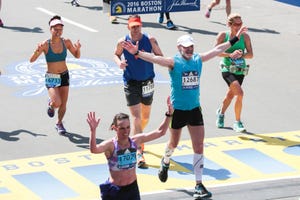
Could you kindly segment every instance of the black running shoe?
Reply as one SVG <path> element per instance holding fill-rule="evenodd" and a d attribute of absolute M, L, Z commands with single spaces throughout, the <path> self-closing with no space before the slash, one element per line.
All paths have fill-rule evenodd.
<path fill-rule="evenodd" d="M 49 98 L 48 103 L 47 113 L 49 117 L 53 118 L 55 114 L 55 110 L 50 104 L 51 100 Z"/>
<path fill-rule="evenodd" d="M 137 153 L 137 157 L 138 163 L 137 161 L 138 168 L 144 168 L 146 163 L 145 160 L 143 153 Z"/>
<path fill-rule="evenodd" d="M 170 163 L 169 164 L 165 164 L 163 160 L 165 159 L 163 158 L 162 157 L 161 164 L 160 168 L 158 172 L 158 176 L 161 182 L 166 182 L 168 178 L 168 171 Z"/>
<path fill-rule="evenodd" d="M 196 185 L 195 188 L 194 194 L 193 196 L 195 200 L 201 200 L 203 198 L 208 198 L 212 196 L 211 192 L 208 191 L 202 183 L 200 183 Z"/>
<path fill-rule="evenodd" d="M 76 1 L 78 0 L 72 0 L 71 3 L 72 6 L 80 7 L 80 4 Z"/>

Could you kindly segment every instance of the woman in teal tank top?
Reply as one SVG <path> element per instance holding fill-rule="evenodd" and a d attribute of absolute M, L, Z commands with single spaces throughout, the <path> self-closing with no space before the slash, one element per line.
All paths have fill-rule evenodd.
<path fill-rule="evenodd" d="M 69 73 L 66 61 L 67 53 L 67 49 L 75 58 L 80 58 L 80 51 L 81 45 L 79 39 L 74 45 L 71 40 L 62 37 L 63 29 L 64 25 L 61 17 L 56 15 L 50 19 L 49 23 L 51 38 L 40 43 L 37 46 L 30 58 L 30 62 L 36 61 L 41 54 L 44 53 L 46 59 L 47 69 L 45 76 L 45 84 L 48 91 L 49 99 L 48 104 L 47 113 L 49 117 L 54 117 L 55 109 L 58 109 L 58 114 L 57 121 L 55 127 L 59 134 L 65 134 L 66 130 L 63 125 L 62 121 L 66 111 L 66 109 L 69 91 Z"/>
<path fill-rule="evenodd" d="M 233 125 L 233 129 L 237 132 L 242 132 L 246 131 L 245 127 L 241 121 L 241 116 L 243 96 L 244 92 L 241 86 L 243 82 L 245 75 L 247 75 L 249 69 L 249 65 L 247 65 L 245 59 L 249 59 L 253 57 L 253 53 L 252 48 L 250 37 L 247 32 L 241 35 L 240 40 L 224 52 L 219 55 L 222 59 L 220 62 L 220 67 L 222 74 L 223 79 L 224 79 L 228 86 L 228 89 L 225 97 L 222 102 L 222 105 L 217 110 L 217 116 L 216 125 L 219 129 L 224 127 L 224 116 L 225 112 L 229 106 L 234 97 L 236 97 L 234 108 L 235 114 L 235 121 Z M 242 20 L 240 14 L 234 13 L 228 16 L 227 24 L 230 29 L 229 31 L 223 31 L 218 34 L 217 39 L 216 46 L 226 41 L 228 41 L 233 37 L 234 37 L 242 25 Z"/>

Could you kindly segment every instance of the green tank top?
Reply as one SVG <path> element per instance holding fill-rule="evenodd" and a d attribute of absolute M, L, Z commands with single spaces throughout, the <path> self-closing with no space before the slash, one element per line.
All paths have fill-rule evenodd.
<path fill-rule="evenodd" d="M 221 66 L 224 65 L 229 67 L 231 65 L 235 65 L 240 68 L 245 68 L 246 66 L 246 62 L 244 58 L 241 58 L 234 60 L 229 57 L 223 57 L 223 58 L 220 63 Z M 239 41 L 237 42 L 232 46 L 225 51 L 227 53 L 231 53 L 238 49 L 242 50 L 243 54 L 245 51 L 245 46 L 244 35 L 241 35 Z M 230 36 L 229 32 L 226 32 L 226 35 L 224 41 L 225 42 L 230 40 Z M 224 67 L 221 67 L 221 71 L 223 72 L 227 72 L 229 71 L 228 68 Z M 236 72 L 236 74 L 243 74 L 243 72 Z"/>

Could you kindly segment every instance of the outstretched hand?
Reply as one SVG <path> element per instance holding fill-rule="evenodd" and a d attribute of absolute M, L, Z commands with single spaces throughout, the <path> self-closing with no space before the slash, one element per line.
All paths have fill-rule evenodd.
<path fill-rule="evenodd" d="M 98 126 L 100 122 L 100 118 L 96 119 L 95 114 L 95 112 L 89 112 L 87 118 L 87 123 L 89 124 L 90 128 L 90 130 L 96 130 L 96 129 Z"/>
<path fill-rule="evenodd" d="M 122 48 L 123 48 L 129 52 L 129 53 L 134 54 L 138 51 L 138 40 L 135 46 L 131 41 L 123 41 L 122 44 Z"/>
<path fill-rule="evenodd" d="M 238 37 L 239 38 L 241 34 L 245 33 L 249 30 L 248 29 L 246 26 L 242 26 L 237 33 L 236 37 Z"/>

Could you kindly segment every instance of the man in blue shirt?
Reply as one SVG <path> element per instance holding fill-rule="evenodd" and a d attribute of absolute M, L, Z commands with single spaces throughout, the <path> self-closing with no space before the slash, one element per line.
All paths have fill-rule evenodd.
<path fill-rule="evenodd" d="M 158 55 L 162 56 L 161 50 L 155 38 L 144 33 L 142 33 L 142 22 L 140 16 L 134 15 L 129 17 L 128 22 L 128 26 L 129 34 L 119 40 L 116 47 L 114 55 L 114 59 L 117 64 L 123 71 L 124 90 L 127 102 L 133 121 L 133 134 L 142 133 L 149 120 L 154 91 L 154 84 L 153 80 L 155 76 L 153 67 L 153 63 L 145 61 L 130 53 L 122 47 L 123 42 L 128 41 L 135 44 L 138 43 L 139 45 L 139 50 L 145 52 L 154 53 L 154 55 Z M 143 154 L 143 143 L 137 152 L 138 158 L 138 166 L 140 167 L 144 166 L 145 162 Z M 123 54 L 124 59 L 120 58 Z"/>
<path fill-rule="evenodd" d="M 211 59 L 223 52 L 239 40 L 240 34 L 247 31 L 247 27 L 241 27 L 236 36 L 228 41 L 218 45 L 211 50 L 200 54 L 194 53 L 194 39 L 189 35 L 184 35 L 178 38 L 177 43 L 178 53 L 173 57 L 167 57 L 157 56 L 139 50 L 138 45 L 135 45 L 128 41 L 123 43 L 123 47 L 125 49 L 139 58 L 149 62 L 155 63 L 168 68 L 171 81 L 171 103 L 173 104 L 174 110 L 170 126 L 170 138 L 168 142 L 161 162 L 161 166 L 158 174 L 159 178 L 162 182 L 166 182 L 168 177 L 168 171 L 170 163 L 170 158 L 179 142 L 183 127 L 187 126 L 191 138 L 194 154 L 193 161 L 193 165 L 196 182 L 194 194 L 194 199 L 199 199 L 213 196 L 205 187 L 202 182 L 202 178 L 204 162 L 203 147 L 204 149 L 204 125 L 200 101 L 200 77 L 202 69 L 202 63 Z"/>

